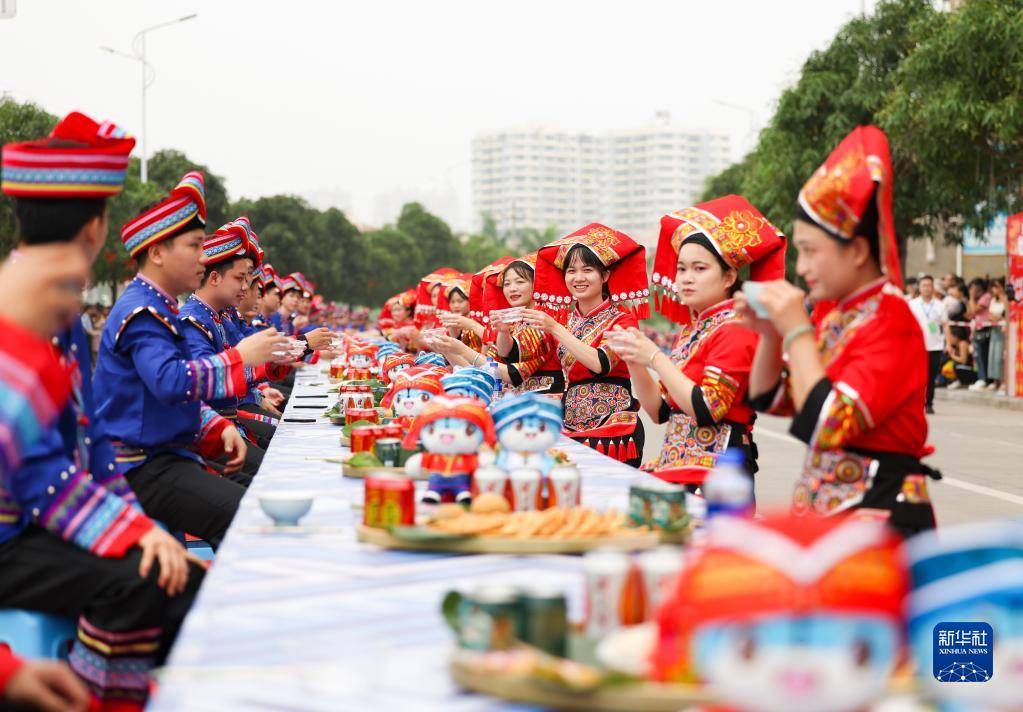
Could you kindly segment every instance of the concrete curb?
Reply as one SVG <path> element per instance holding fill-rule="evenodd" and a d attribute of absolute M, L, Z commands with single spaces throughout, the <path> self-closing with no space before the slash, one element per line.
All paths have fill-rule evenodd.
<path fill-rule="evenodd" d="M 966 390 L 954 390 L 950 391 L 946 388 L 936 388 L 935 393 L 935 400 L 966 403 L 1017 411 L 1023 411 L 1023 398 L 1012 397 L 983 392 L 973 392 Z"/>

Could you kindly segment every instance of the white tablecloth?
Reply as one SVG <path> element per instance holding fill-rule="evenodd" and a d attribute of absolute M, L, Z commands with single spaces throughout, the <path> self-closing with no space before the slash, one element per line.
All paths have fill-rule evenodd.
<path fill-rule="evenodd" d="M 490 583 L 552 583 L 568 593 L 570 618 L 582 618 L 580 558 L 560 556 L 449 555 L 388 551 L 357 542 L 353 527 L 361 513 L 350 506 L 362 501 L 363 482 L 341 477 L 341 466 L 321 459 L 341 456 L 340 430 L 321 417 L 330 400 L 295 396 L 327 393 L 326 377 L 313 370 L 300 372 L 285 417 L 317 417 L 317 423 L 282 422 L 183 627 L 148 709 L 166 711 L 302 710 L 388 712 L 392 710 L 448 710 L 525 709 L 459 690 L 450 680 L 446 665 L 454 640 L 439 610 L 444 592 Z M 582 469 L 584 504 L 625 509 L 628 485 L 637 475 L 636 471 L 566 439 L 562 444 Z M 311 512 L 302 520 L 302 533 L 276 532 L 257 504 L 260 492 L 306 489 L 317 494 Z M 323 404 L 323 410 L 295 408 Z"/>

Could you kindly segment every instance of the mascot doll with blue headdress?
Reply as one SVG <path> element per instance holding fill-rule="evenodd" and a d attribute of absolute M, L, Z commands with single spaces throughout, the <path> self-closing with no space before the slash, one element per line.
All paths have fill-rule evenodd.
<path fill-rule="evenodd" d="M 493 413 L 499 448 L 494 465 L 508 472 L 521 468 L 536 469 L 547 478 L 551 469 L 558 463 L 551 449 L 561 434 L 562 422 L 562 407 L 559 401 L 537 393 L 526 393 L 506 398 L 494 406 Z"/>
<path fill-rule="evenodd" d="M 906 541 L 912 584 L 909 600 L 909 635 L 919 680 L 929 696 L 937 699 L 941 712 L 1005 712 L 1023 709 L 1023 520 L 979 522 L 927 532 Z"/>

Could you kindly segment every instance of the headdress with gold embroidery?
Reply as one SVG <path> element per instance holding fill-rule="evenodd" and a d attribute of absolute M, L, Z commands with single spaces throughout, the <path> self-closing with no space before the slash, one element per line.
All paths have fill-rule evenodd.
<path fill-rule="evenodd" d="M 451 311 L 450 302 L 451 296 L 456 292 L 460 293 L 467 301 L 469 297 L 472 275 L 468 273 L 461 273 L 445 279 L 441 286 L 441 291 L 438 297 L 437 310 L 447 311 Z"/>
<path fill-rule="evenodd" d="M 590 250 L 611 273 L 607 283 L 611 302 L 623 309 L 632 312 L 639 320 L 650 317 L 646 271 L 646 249 L 626 234 L 598 223 L 592 223 L 541 248 L 538 254 L 534 287 L 534 297 L 539 307 L 563 321 L 567 318 L 573 301 L 565 284 L 563 272 L 566 257 L 573 247 L 581 245 Z"/>
<path fill-rule="evenodd" d="M 534 273 L 534 287 L 535 285 L 535 273 L 537 262 L 537 253 L 533 252 L 525 256 L 512 259 L 505 264 L 491 277 L 486 280 L 483 289 L 483 309 L 488 321 L 491 312 L 509 308 L 511 306 L 504 294 L 503 288 L 505 276 L 512 265 L 519 263 L 529 267 Z"/>
<path fill-rule="evenodd" d="M 858 234 L 874 234 L 873 226 L 860 225 L 866 216 L 872 216 L 869 203 L 876 199 L 877 235 L 881 268 L 895 286 L 902 288 L 902 277 L 893 214 L 893 170 L 888 138 L 881 129 L 870 125 L 858 127 L 848 134 L 805 184 L 798 195 L 799 208 L 816 224 L 837 239 L 850 240 Z"/>
<path fill-rule="evenodd" d="M 721 258 L 735 269 L 750 265 L 750 279 L 756 281 L 783 279 L 785 272 L 785 236 L 742 196 L 728 195 L 671 213 L 662 217 L 658 246 L 651 279 L 655 308 L 668 318 L 679 324 L 688 324 L 692 318 L 689 308 L 682 304 L 675 285 L 679 251 L 687 237 L 699 234 L 704 235 Z"/>
<path fill-rule="evenodd" d="M 451 267 L 440 267 L 422 278 L 418 284 L 415 311 L 415 317 L 416 325 L 421 328 L 433 321 L 437 307 L 433 300 L 432 291 L 435 286 L 441 285 L 450 279 L 459 275 L 459 271 Z"/>
<path fill-rule="evenodd" d="M 487 324 L 490 316 L 485 307 L 485 294 L 487 290 L 495 285 L 498 278 L 503 272 L 506 266 L 516 259 L 508 256 L 494 261 L 472 276 L 471 281 L 469 300 L 470 304 L 470 317 L 482 324 Z"/>

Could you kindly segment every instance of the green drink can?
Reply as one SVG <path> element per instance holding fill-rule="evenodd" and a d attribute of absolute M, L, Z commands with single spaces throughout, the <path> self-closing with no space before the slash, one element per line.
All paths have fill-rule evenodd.
<path fill-rule="evenodd" d="M 549 587 L 538 586 L 523 589 L 519 598 L 522 609 L 522 626 L 519 632 L 519 637 L 523 642 L 556 656 L 562 657 L 566 656 L 568 627 L 566 598 L 562 591 Z"/>
<path fill-rule="evenodd" d="M 445 613 L 456 632 L 460 647 L 473 650 L 504 650 L 513 647 L 522 624 L 522 610 L 516 589 L 508 586 L 486 586 L 475 589 L 471 594 L 449 593 L 444 602 Z"/>
<path fill-rule="evenodd" d="M 651 478 L 631 485 L 629 492 L 629 516 L 634 525 L 643 525 L 658 529 L 672 530 L 685 520 L 685 487 L 680 485 Z"/>
<path fill-rule="evenodd" d="M 377 440 L 374 446 L 374 453 L 376 456 L 385 467 L 396 467 L 400 466 L 401 442 L 398 438 L 383 438 Z"/>

